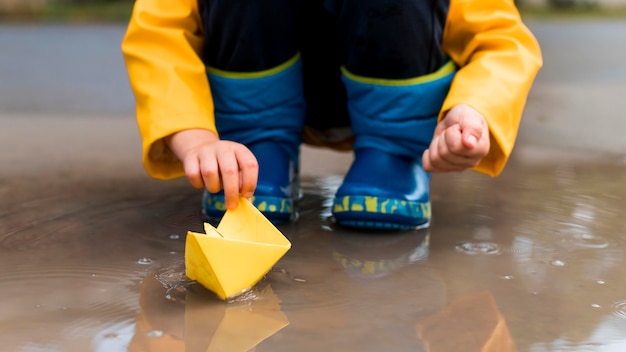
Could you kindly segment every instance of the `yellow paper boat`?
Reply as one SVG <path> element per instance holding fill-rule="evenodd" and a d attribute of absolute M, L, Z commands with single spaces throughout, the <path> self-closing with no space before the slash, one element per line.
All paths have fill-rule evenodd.
<path fill-rule="evenodd" d="M 249 201 L 245 198 L 240 198 L 238 207 L 233 210 L 227 210 L 217 228 L 205 222 L 205 235 L 189 231 L 186 238 L 185 259 L 187 277 L 198 282 L 224 299 L 234 296 L 248 289 L 261 280 L 290 248 L 291 244 L 275 226 Z"/>

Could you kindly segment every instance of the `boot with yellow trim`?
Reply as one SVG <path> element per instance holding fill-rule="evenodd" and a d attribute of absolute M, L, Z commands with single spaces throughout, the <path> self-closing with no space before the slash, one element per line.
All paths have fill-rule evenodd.
<path fill-rule="evenodd" d="M 299 152 L 305 115 L 301 70 L 301 60 L 298 54 L 277 67 L 258 72 L 229 72 L 212 68 L 207 70 L 214 101 L 217 131 L 222 139 L 235 141 L 246 145 L 256 157 L 259 165 L 259 178 L 252 202 L 269 220 L 276 224 L 290 221 L 295 217 L 294 202 L 299 194 L 298 185 L 298 170 Z M 223 191 L 212 193 L 205 191 L 203 198 L 203 211 L 207 222 L 218 222 L 226 210 Z"/>
<path fill-rule="evenodd" d="M 430 175 L 423 170 L 421 163 L 422 154 L 428 148 L 436 126 L 438 114 L 449 88 L 456 69 L 454 64 L 450 61 L 433 73 L 409 79 L 377 79 L 358 76 L 343 68 L 343 80 L 347 90 L 348 108 L 355 137 L 353 162 L 334 198 L 332 212 L 337 225 L 356 228 L 394 230 L 405 230 L 429 226 L 431 216 L 430 191 Z"/>

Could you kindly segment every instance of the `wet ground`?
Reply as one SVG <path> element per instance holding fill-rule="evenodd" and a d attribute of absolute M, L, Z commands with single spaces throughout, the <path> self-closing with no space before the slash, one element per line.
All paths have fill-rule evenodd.
<path fill-rule="evenodd" d="M 184 279 L 183 261 L 186 230 L 201 231 L 200 195 L 183 180 L 165 182 L 148 179 L 140 164 L 138 134 L 133 120 L 132 102 L 118 49 L 123 27 L 0 26 L 0 304 L 0 351 L 425 351 L 533 351 L 626 351 L 626 227 L 622 212 L 626 203 L 626 119 L 626 22 L 528 22 L 544 48 L 545 66 L 533 88 L 515 153 L 504 173 L 496 179 L 470 172 L 433 177 L 433 219 L 431 229 L 383 235 L 334 229 L 328 221 L 328 203 L 350 161 L 350 155 L 306 149 L 303 155 L 304 192 L 298 222 L 279 227 L 294 246 L 245 300 L 225 303 Z"/>

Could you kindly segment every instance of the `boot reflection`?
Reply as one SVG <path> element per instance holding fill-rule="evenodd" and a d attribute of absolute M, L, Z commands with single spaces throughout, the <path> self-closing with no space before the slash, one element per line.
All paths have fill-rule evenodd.
<path fill-rule="evenodd" d="M 382 233 L 376 232 L 370 233 L 336 232 L 333 238 L 333 260 L 338 263 L 348 276 L 361 279 L 378 279 L 389 275 L 410 264 L 418 262 L 427 258 L 429 251 L 429 232 L 426 230 L 391 233 Z"/>
<path fill-rule="evenodd" d="M 237 352 L 255 351 L 257 345 L 289 324 L 288 320 L 280 308 L 280 301 L 269 285 L 261 283 L 242 301 L 225 302 L 217 299 L 214 294 L 194 283 L 186 289 L 165 289 L 163 284 L 153 275 L 148 275 L 142 283 L 139 300 L 140 312 L 136 320 L 136 332 L 127 349 L 131 352 L 147 351 L 152 352 L 175 352 L 179 351 L 192 352 L 230 351 Z"/>
<path fill-rule="evenodd" d="M 429 269 L 428 265 L 423 266 L 419 263 L 428 259 L 430 230 L 425 230 L 384 234 L 371 234 L 340 232 L 336 231 L 333 240 L 333 260 L 338 264 L 351 280 L 346 289 L 352 293 L 365 293 L 358 296 L 358 301 L 362 303 L 359 307 L 365 306 L 371 311 L 368 315 L 360 309 L 346 314 L 355 318 L 347 321 L 374 321 L 378 317 L 394 314 L 401 319 L 406 319 L 410 313 L 403 314 L 402 311 L 415 313 L 412 327 L 416 345 L 410 350 L 425 350 L 431 352 L 461 351 L 466 352 L 517 352 L 516 347 L 504 317 L 499 311 L 493 295 L 489 292 L 472 293 L 462 296 L 451 303 L 446 303 L 446 289 L 441 279 Z M 389 305 L 371 297 L 384 296 L 405 295 L 409 293 L 413 295 L 414 300 L 403 300 L 409 303 L 401 305 L 395 304 Z M 380 342 L 381 350 L 387 341 L 381 341 L 369 335 L 367 345 L 371 347 Z M 407 281 L 406 274 L 413 279 Z M 380 329 L 377 334 L 384 335 Z M 411 343 L 407 341 L 405 346 Z"/>

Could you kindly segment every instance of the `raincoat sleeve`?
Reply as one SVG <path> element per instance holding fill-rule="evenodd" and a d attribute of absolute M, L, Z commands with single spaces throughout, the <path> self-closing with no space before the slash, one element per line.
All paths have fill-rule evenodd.
<path fill-rule="evenodd" d="M 491 146 L 489 153 L 474 170 L 493 176 L 499 175 L 513 149 L 525 103 L 533 81 L 542 64 L 540 48 L 534 36 L 522 22 L 520 15 L 512 0 L 479 1 L 475 0 L 452 0 L 442 42 L 443 49 L 459 67 L 439 116 L 440 121 L 447 111 L 459 104 L 467 104 L 483 114 L 490 128 Z"/>
<path fill-rule="evenodd" d="M 142 139 L 143 165 L 150 176 L 161 179 L 169 179 L 184 176 L 182 164 L 164 142 L 164 138 L 178 131 L 195 128 L 207 129 L 216 132 L 212 100 L 205 68 L 199 54 L 203 44 L 202 27 L 196 0 L 136 0 L 129 25 L 122 42 L 122 50 L 126 64 L 132 90 L 135 96 L 137 121 Z"/>

